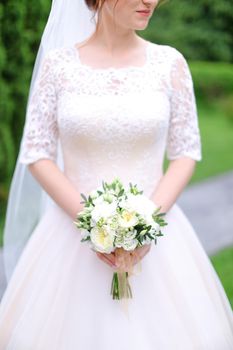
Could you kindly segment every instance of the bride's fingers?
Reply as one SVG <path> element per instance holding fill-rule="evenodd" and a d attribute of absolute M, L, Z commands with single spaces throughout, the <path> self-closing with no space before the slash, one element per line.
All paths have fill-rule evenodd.
<path fill-rule="evenodd" d="M 113 265 L 111 261 L 106 258 L 106 257 L 99 253 L 97 253 L 98 258 L 105 263 L 110 266 L 113 267 Z"/>
<path fill-rule="evenodd" d="M 96 253 L 100 260 L 101 260 L 109 265 L 109 266 L 114 267 L 115 266 L 114 263 L 111 262 L 111 260 L 108 260 L 105 255 L 99 252 L 96 252 Z"/>
<path fill-rule="evenodd" d="M 108 253 L 110 254 L 97 252 L 96 253 L 99 258 L 110 266 L 113 267 L 123 268 L 126 263 L 127 266 L 126 260 L 121 256 L 115 257 L 117 256 L 113 253 Z M 128 253 L 130 256 L 131 262 L 132 262 L 134 266 L 137 263 L 148 253 L 150 249 L 150 245 L 146 245 L 146 246 L 139 247 L 134 250 L 135 251 L 124 253 L 126 254 L 125 258 L 127 258 Z"/>
<path fill-rule="evenodd" d="M 116 258 L 114 254 L 112 253 L 106 254 L 108 253 L 103 253 L 104 256 L 114 264 L 115 264 L 115 262 Z"/>
<path fill-rule="evenodd" d="M 135 264 L 141 260 L 149 251 L 151 247 L 150 245 L 148 245 L 138 248 L 135 250 L 133 256 L 134 254 L 134 264 Z"/>
<path fill-rule="evenodd" d="M 148 253 L 150 249 L 150 245 L 146 245 L 145 247 L 144 245 L 144 249 L 140 250 L 139 254 L 139 258 L 141 259 Z"/>

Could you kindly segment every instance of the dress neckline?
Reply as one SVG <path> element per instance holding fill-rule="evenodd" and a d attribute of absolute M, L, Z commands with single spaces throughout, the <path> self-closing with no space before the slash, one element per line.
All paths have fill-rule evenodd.
<path fill-rule="evenodd" d="M 79 48 L 76 45 L 76 44 L 72 46 L 72 48 L 74 51 L 75 56 L 78 60 L 80 66 L 90 71 L 95 72 L 108 72 L 112 71 L 117 72 L 132 70 L 143 70 L 148 66 L 149 62 L 150 51 L 151 45 L 152 43 L 149 41 L 145 41 L 147 42 L 145 46 L 145 63 L 144 61 L 143 65 L 137 66 L 139 65 L 130 65 L 123 67 L 115 67 L 111 66 L 104 68 L 96 68 L 82 62 L 80 58 Z"/>

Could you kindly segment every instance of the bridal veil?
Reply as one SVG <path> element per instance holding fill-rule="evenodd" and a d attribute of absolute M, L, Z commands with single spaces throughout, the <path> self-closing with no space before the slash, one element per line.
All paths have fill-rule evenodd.
<path fill-rule="evenodd" d="M 19 157 L 24 136 L 22 136 L 19 152 L 10 188 L 8 200 L 5 225 L 3 235 L 3 258 L 7 284 L 9 281 L 12 273 L 28 239 L 33 231 L 41 216 L 49 205 L 52 205 L 52 201 L 32 175 L 26 165 L 19 162 Z M 27 103 L 24 130 L 27 118 L 30 118 L 28 111 L 29 102 L 44 58 L 50 50 L 65 46 L 72 45 L 88 38 L 94 31 L 96 27 L 97 17 L 87 6 L 84 0 L 53 0 L 48 20 L 43 33 L 34 65 Z M 58 151 L 57 164 L 63 170 L 63 164 L 61 148 L 58 144 Z"/>

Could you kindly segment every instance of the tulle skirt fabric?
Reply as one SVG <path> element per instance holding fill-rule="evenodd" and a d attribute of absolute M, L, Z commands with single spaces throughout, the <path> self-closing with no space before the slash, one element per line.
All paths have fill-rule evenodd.
<path fill-rule="evenodd" d="M 120 302 L 111 298 L 110 291 L 113 269 L 102 261 L 86 244 L 80 242 L 80 233 L 66 213 L 55 205 L 48 210 L 37 225 L 24 250 L 17 265 L 0 304 L 0 350 L 132 350 L 174 350 L 233 350 L 233 313 L 223 288 L 218 277 L 192 227 L 180 208 L 175 204 L 167 215 L 168 226 L 164 227 L 164 236 L 159 238 L 157 245 L 153 244 L 151 249 L 141 262 L 141 271 L 129 278 L 134 298 L 128 302 L 128 317 L 124 311 Z"/>

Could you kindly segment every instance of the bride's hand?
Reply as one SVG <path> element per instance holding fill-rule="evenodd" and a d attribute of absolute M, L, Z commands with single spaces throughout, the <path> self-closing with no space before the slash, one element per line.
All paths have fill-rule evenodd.
<path fill-rule="evenodd" d="M 96 252 L 97 256 L 104 262 L 108 264 L 108 265 L 112 267 L 116 267 L 116 259 L 115 254 L 114 252 L 109 254 L 105 253 Z"/>
<path fill-rule="evenodd" d="M 122 270 L 127 271 L 127 265 L 129 268 L 136 264 L 149 252 L 151 248 L 151 244 L 147 244 L 149 245 L 146 245 L 139 247 L 132 251 L 128 251 L 121 249 L 117 250 L 119 251 L 119 254 L 115 254 L 116 258 L 115 263 L 117 267 L 118 270 Z"/>
<path fill-rule="evenodd" d="M 122 250 L 124 253 L 124 258 L 122 259 L 119 258 L 119 255 L 116 255 L 114 252 L 109 254 L 105 253 L 96 252 L 96 254 L 100 259 L 111 267 L 119 269 L 125 269 L 125 262 L 128 261 L 132 262 L 132 266 L 138 263 L 150 250 L 151 246 L 151 244 L 149 244 L 139 247 L 132 251 L 128 251 Z"/>
<path fill-rule="evenodd" d="M 131 252 L 133 257 L 133 263 L 134 265 L 138 263 L 150 250 L 151 248 L 151 244 L 146 244 L 146 245 L 136 248 L 135 250 Z"/>

